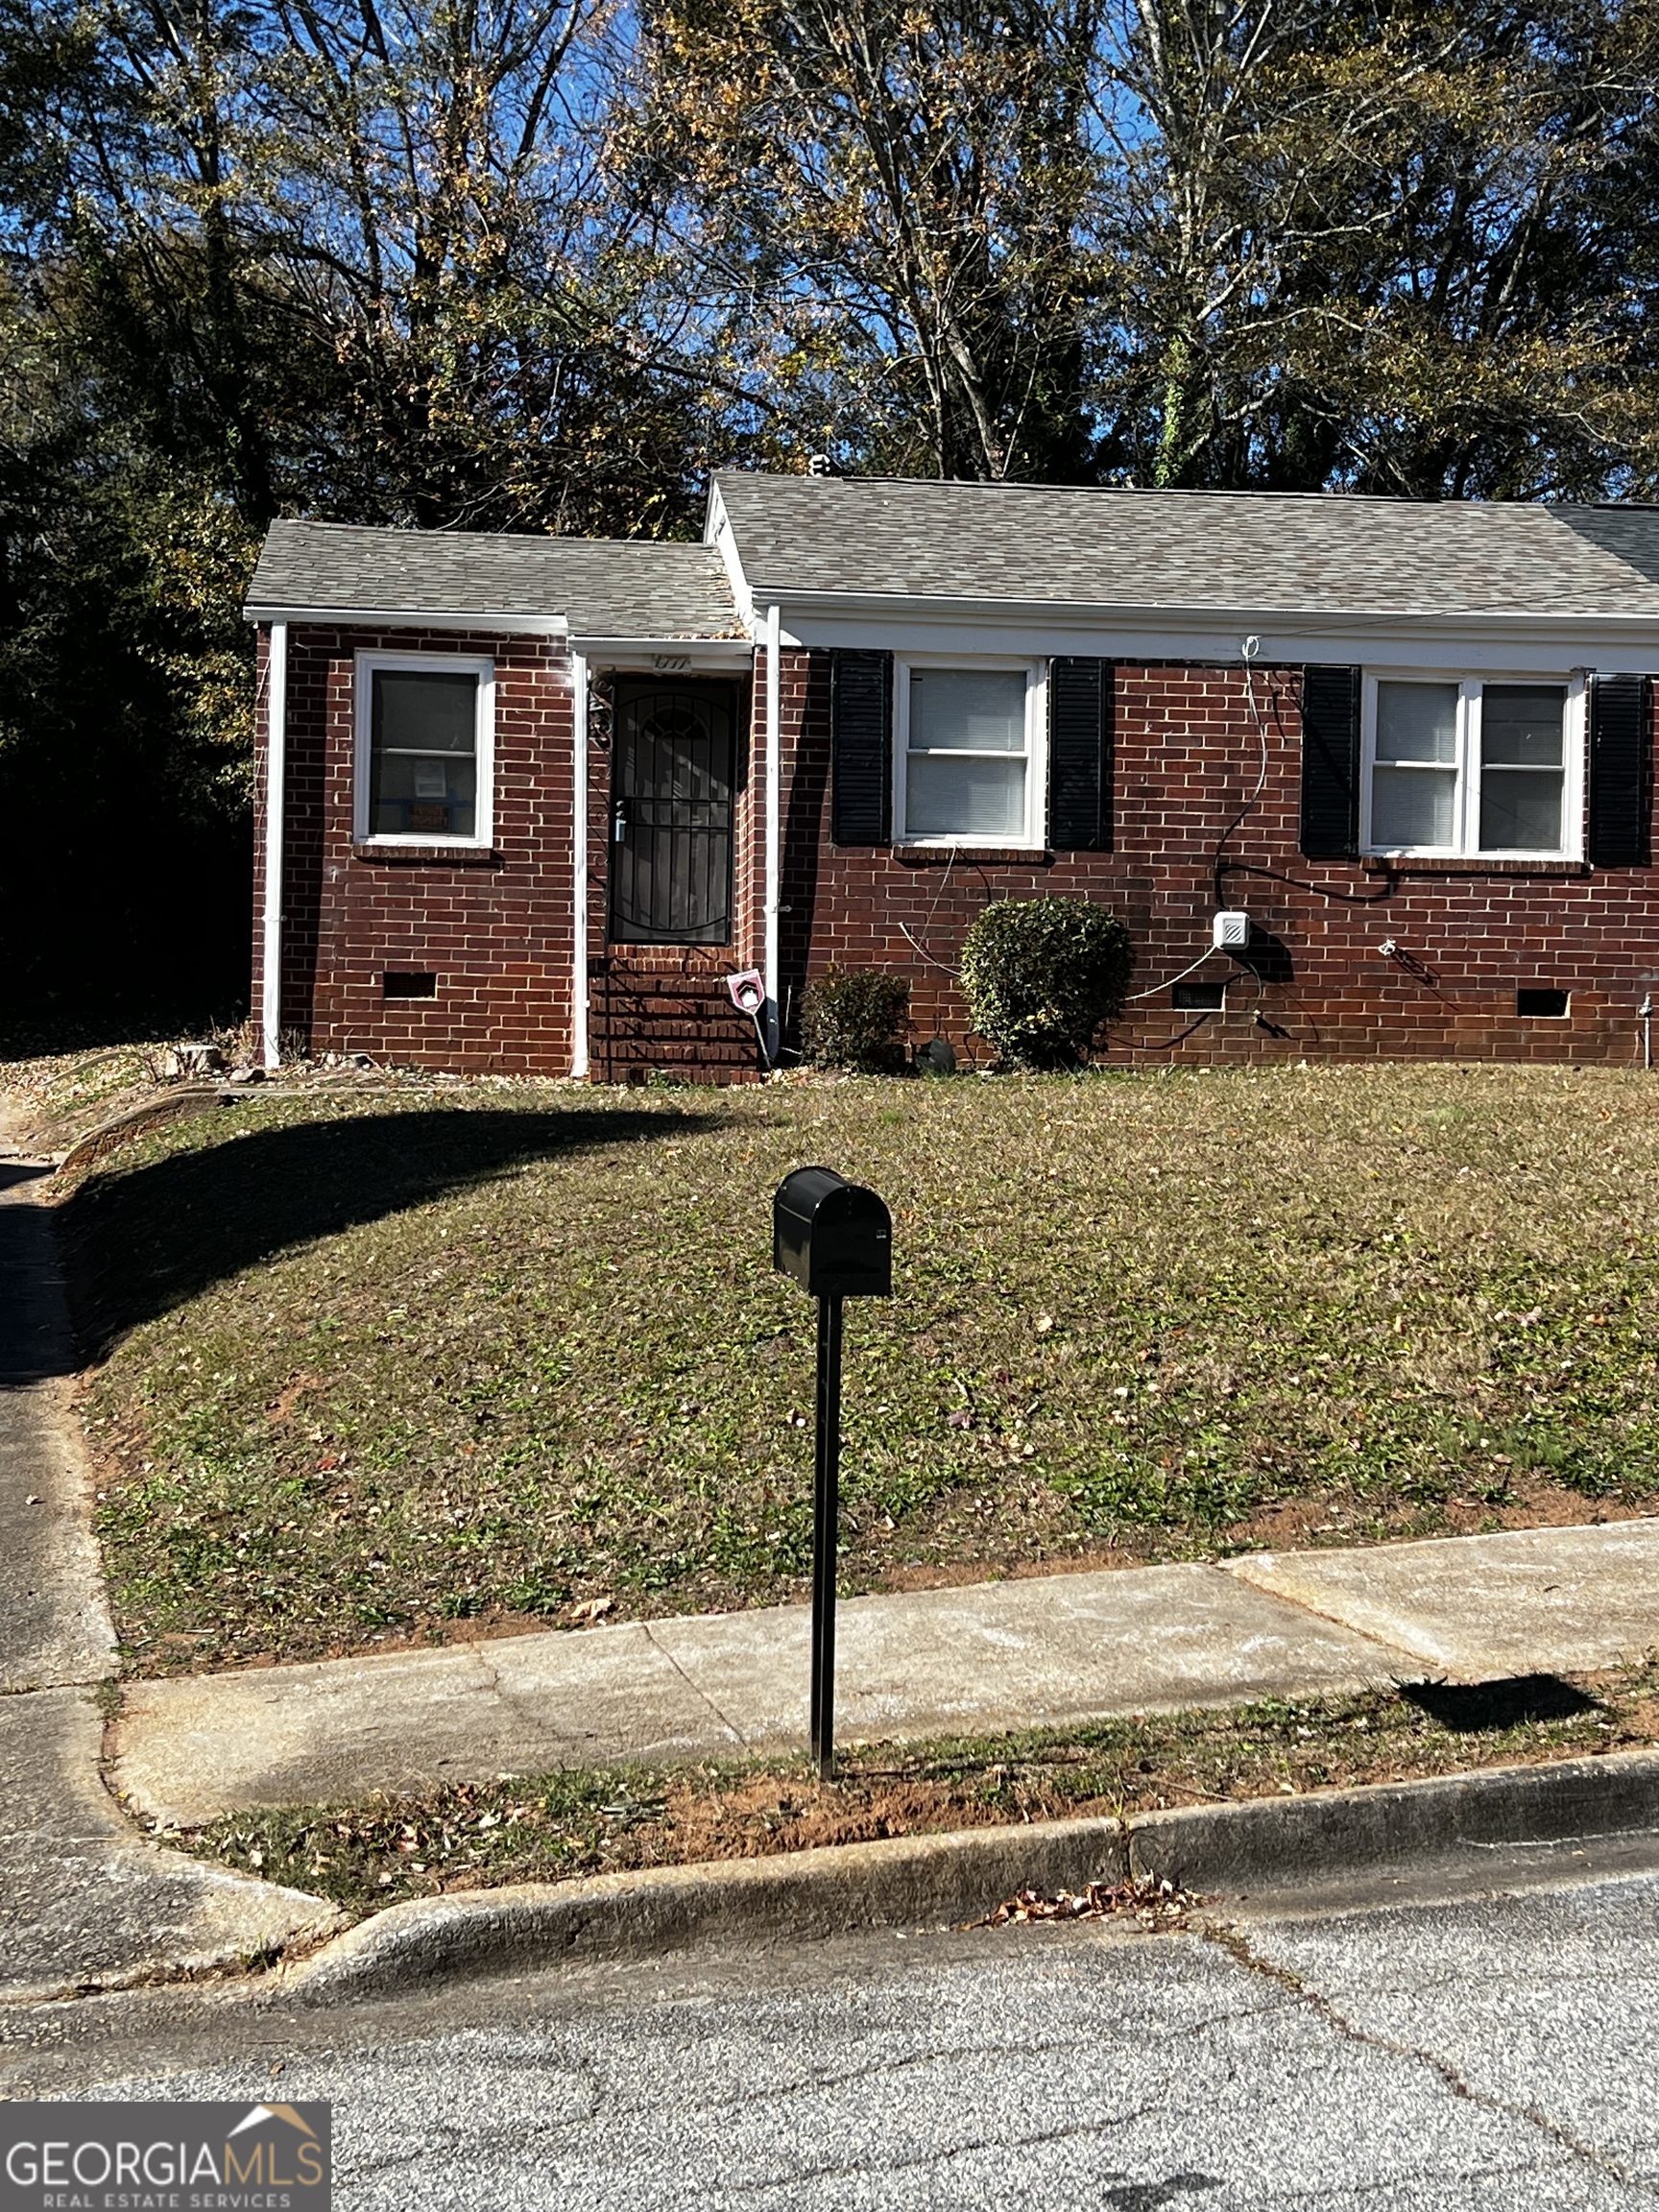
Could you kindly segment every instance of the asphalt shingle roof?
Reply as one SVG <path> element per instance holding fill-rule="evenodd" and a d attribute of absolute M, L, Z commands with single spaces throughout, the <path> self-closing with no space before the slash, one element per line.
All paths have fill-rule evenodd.
<path fill-rule="evenodd" d="M 758 600 L 805 592 L 1096 606 L 1343 614 L 1659 614 L 1659 508 L 1406 501 L 1327 495 L 1142 492 L 731 472 L 717 478 L 745 577 Z M 733 637 L 742 634 L 720 556 L 709 545 L 397 530 L 281 520 L 273 525 L 249 591 L 250 610 L 296 609 L 565 618 L 574 634 L 614 637 Z"/>
<path fill-rule="evenodd" d="M 572 632 L 598 637 L 734 637 L 740 630 L 722 561 L 713 549 L 698 544 L 399 530 L 278 519 L 271 528 L 250 587 L 249 609 L 335 609 L 383 613 L 566 617 Z"/>
<path fill-rule="evenodd" d="M 716 478 L 748 582 L 758 599 L 805 591 L 1082 604 L 1315 613 L 1659 614 L 1659 510 L 1461 502 L 1420 503 L 1351 496 L 1094 490 L 882 479 L 835 479 L 727 472 Z"/>

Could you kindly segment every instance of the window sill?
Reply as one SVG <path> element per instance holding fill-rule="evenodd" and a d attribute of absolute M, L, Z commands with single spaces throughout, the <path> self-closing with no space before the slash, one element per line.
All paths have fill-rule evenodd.
<path fill-rule="evenodd" d="M 493 847 L 442 844 L 393 843 L 369 840 L 355 840 L 350 850 L 354 858 L 374 862 L 412 863 L 426 865 L 498 866 L 501 860 L 499 853 Z"/>
<path fill-rule="evenodd" d="M 1582 859 L 1554 857 L 1532 859 L 1514 857 L 1467 855 L 1452 856 L 1368 854 L 1361 856 L 1363 866 L 1370 872 L 1388 875 L 1470 876 L 1479 877 L 1513 876 L 1571 877 L 1590 874 L 1590 863 Z"/>
<path fill-rule="evenodd" d="M 895 843 L 891 850 L 896 860 L 909 866 L 945 866 L 956 862 L 1009 865 L 1048 865 L 1056 857 L 1051 850 L 1041 846 L 1009 847 L 999 846 Z"/>

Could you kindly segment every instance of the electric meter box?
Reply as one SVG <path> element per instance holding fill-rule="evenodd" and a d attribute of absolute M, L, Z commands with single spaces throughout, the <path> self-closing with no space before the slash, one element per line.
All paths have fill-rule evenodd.
<path fill-rule="evenodd" d="M 1250 942 L 1251 926 L 1249 915 L 1244 910 L 1225 909 L 1214 913 L 1212 944 L 1214 950 L 1236 952 L 1246 950 Z"/>

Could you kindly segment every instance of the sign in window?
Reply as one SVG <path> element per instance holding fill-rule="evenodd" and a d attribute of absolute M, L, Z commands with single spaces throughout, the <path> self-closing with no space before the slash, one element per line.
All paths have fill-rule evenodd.
<path fill-rule="evenodd" d="M 370 753 L 369 833 L 373 836 L 432 836 L 471 839 L 476 833 L 478 776 L 477 740 L 479 684 L 475 674 L 373 669 Z"/>

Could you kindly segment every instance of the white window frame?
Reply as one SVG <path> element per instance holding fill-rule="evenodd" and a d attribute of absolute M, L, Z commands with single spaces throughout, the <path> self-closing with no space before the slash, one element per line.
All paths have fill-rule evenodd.
<path fill-rule="evenodd" d="M 1046 838 L 1046 723 L 1047 661 L 1029 658 L 929 653 L 896 656 L 894 668 L 892 812 L 894 845 L 936 849 L 1044 851 Z M 1026 678 L 1024 728 L 1026 774 L 1025 822 L 1021 835 L 957 834 L 911 834 L 906 825 L 911 671 L 932 669 L 975 673 L 1019 672 Z M 986 757 L 968 749 L 941 751 L 943 757 Z"/>
<path fill-rule="evenodd" d="M 1360 813 L 1360 851 L 1367 855 L 1520 862 L 1582 859 L 1584 835 L 1583 801 L 1587 688 L 1583 672 L 1470 672 L 1442 668 L 1382 668 L 1363 672 Z M 1563 727 L 1562 844 L 1556 849 L 1484 849 L 1479 846 L 1481 700 L 1486 685 L 1561 686 L 1565 693 Z M 1441 846 L 1383 846 L 1374 842 L 1372 832 L 1374 778 L 1377 761 L 1378 698 L 1380 683 L 1413 683 L 1457 685 L 1458 697 L 1454 753 L 1454 843 Z"/>
<path fill-rule="evenodd" d="M 354 719 L 353 843 L 385 848 L 435 847 L 468 851 L 490 850 L 493 840 L 493 744 L 495 703 L 495 665 L 493 658 L 438 653 L 409 654 L 364 650 L 354 654 Z M 380 670 L 472 676 L 476 679 L 475 714 L 476 798 L 474 834 L 464 837 L 443 832 L 374 832 L 371 827 L 372 758 L 373 675 Z"/>

